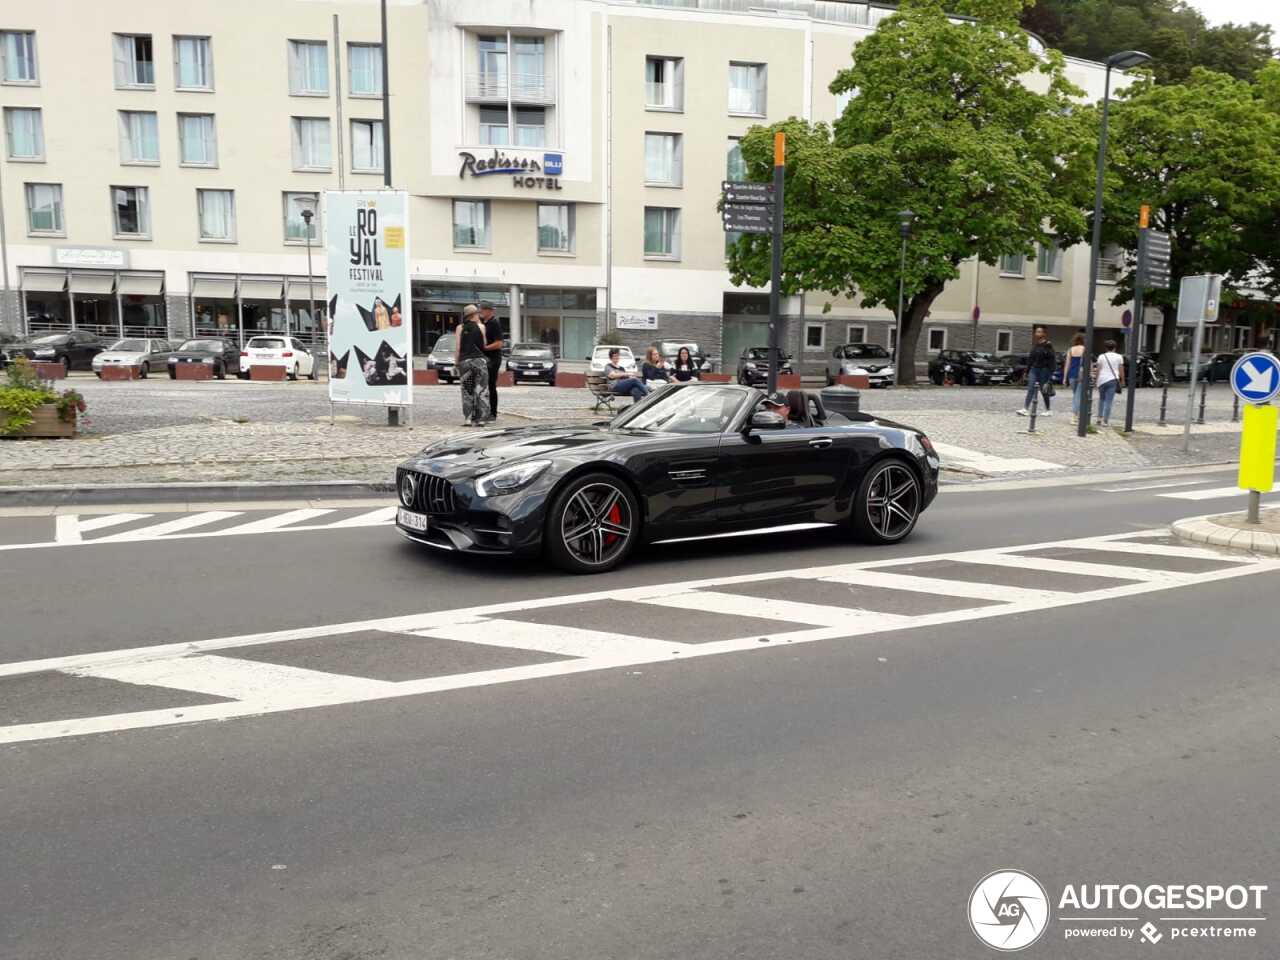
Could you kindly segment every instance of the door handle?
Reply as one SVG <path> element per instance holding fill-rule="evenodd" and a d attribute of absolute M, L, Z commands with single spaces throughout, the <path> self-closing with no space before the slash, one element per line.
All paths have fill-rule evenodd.
<path fill-rule="evenodd" d="M 825 438 L 817 438 L 809 441 L 809 446 L 820 449 L 828 447 L 833 443 L 832 439 L 823 437 Z"/>

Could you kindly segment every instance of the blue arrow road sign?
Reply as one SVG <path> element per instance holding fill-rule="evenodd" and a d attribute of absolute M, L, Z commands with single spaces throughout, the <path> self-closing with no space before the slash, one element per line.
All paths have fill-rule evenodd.
<path fill-rule="evenodd" d="M 1267 352 L 1258 351 L 1244 355 L 1234 364 L 1231 374 L 1231 382 L 1233 390 L 1243 401 L 1255 404 L 1267 404 L 1280 392 L 1280 360 L 1275 356 Z"/>

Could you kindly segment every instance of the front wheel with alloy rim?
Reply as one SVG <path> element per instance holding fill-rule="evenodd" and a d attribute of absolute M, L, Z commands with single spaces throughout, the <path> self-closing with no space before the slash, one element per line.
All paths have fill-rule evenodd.
<path fill-rule="evenodd" d="M 140 368 L 140 378 L 144 379 L 148 378 L 150 370 L 149 363 L 144 362 Z"/>
<path fill-rule="evenodd" d="M 852 524 L 855 535 L 865 542 L 876 544 L 894 543 L 905 539 L 914 529 L 922 507 L 922 491 L 920 482 L 914 470 L 900 461 L 886 460 L 875 464 L 870 468 L 860 485 L 853 509 Z"/>
<path fill-rule="evenodd" d="M 577 478 L 566 486 L 555 498 L 547 517 L 545 538 L 548 557 L 560 568 L 577 573 L 598 573 L 613 569 L 627 557 L 636 544 L 639 533 L 639 514 L 635 498 L 625 483 L 607 473 L 596 473 Z"/>

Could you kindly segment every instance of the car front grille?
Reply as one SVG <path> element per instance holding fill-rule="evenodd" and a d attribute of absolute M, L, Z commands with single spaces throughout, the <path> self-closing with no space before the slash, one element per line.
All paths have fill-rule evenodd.
<path fill-rule="evenodd" d="M 402 503 L 412 510 L 430 515 L 453 514 L 456 509 L 456 500 L 452 483 L 444 478 L 430 474 L 413 472 L 412 475 L 415 481 L 411 502 L 405 503 L 404 488 L 404 470 L 398 478 L 397 485 Z"/>

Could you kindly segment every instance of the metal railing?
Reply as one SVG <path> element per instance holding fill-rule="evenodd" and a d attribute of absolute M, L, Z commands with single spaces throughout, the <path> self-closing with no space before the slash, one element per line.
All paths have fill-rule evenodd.
<path fill-rule="evenodd" d="M 478 72 L 466 74 L 466 99 L 470 102 L 506 102 L 508 98 L 517 103 L 550 104 L 555 102 L 555 85 L 553 76 L 534 74 L 510 74 L 491 72 Z"/>
<path fill-rule="evenodd" d="M 1122 270 L 1122 266 L 1118 261 L 1108 258 L 1099 258 L 1098 263 L 1098 281 L 1108 283 L 1114 283 L 1118 282 Z"/>
<path fill-rule="evenodd" d="M 681 108 L 683 104 L 683 84 L 676 82 L 666 82 L 646 81 L 646 105 L 653 108 L 676 110 Z"/>

